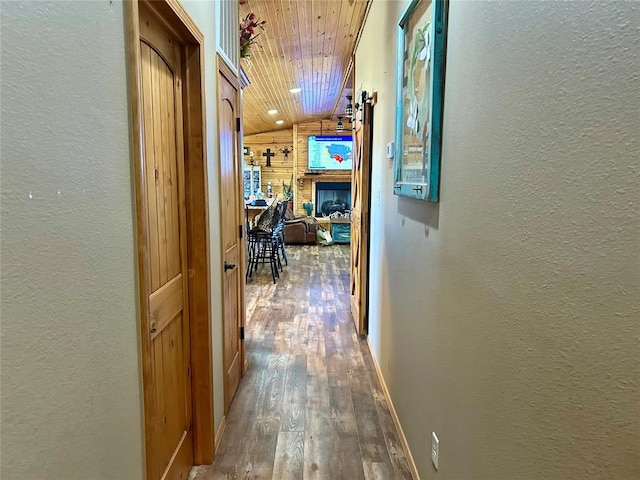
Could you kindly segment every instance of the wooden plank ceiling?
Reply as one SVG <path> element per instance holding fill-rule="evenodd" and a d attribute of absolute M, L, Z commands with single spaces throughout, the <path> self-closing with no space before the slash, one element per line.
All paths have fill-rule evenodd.
<path fill-rule="evenodd" d="M 250 0 L 240 6 L 241 20 L 250 12 L 255 13 L 259 20 L 266 20 L 265 29 L 251 48 L 251 58 L 240 61 L 251 83 L 243 92 L 243 122 L 245 135 L 290 128 L 294 124 L 328 118 L 342 113 L 346 105 L 345 96 L 352 92 L 352 55 L 371 0 Z M 290 93 L 291 88 L 301 88 L 300 93 Z M 277 114 L 268 114 L 271 109 L 277 110 Z M 276 120 L 283 120 L 283 124 L 277 125 Z"/>

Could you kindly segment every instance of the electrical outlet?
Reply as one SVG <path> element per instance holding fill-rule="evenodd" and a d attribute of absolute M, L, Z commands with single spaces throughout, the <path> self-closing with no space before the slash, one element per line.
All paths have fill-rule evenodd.
<path fill-rule="evenodd" d="M 438 470 L 439 444 L 439 440 L 435 432 L 432 432 L 432 441 L 431 456 L 432 462 L 436 470 Z"/>

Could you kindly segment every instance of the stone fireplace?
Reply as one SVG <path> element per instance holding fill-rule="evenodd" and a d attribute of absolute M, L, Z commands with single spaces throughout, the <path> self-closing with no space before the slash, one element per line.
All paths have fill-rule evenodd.
<path fill-rule="evenodd" d="M 327 182 L 315 181 L 315 215 L 318 217 L 325 217 L 336 212 L 342 213 L 351 210 L 351 182 Z"/>

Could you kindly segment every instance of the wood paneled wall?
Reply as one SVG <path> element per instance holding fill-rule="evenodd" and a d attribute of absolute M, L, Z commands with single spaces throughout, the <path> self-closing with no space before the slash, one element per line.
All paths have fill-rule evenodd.
<path fill-rule="evenodd" d="M 301 124 L 294 124 L 292 128 L 247 136 L 244 137 L 244 145 L 254 152 L 254 161 L 261 166 L 262 176 L 262 190 L 266 195 L 267 182 L 271 181 L 274 193 L 278 193 L 282 196 L 282 182 L 289 184 L 293 173 L 294 183 L 294 198 L 296 215 L 304 215 L 302 204 L 309 201 L 315 203 L 314 183 L 319 180 L 326 181 L 351 181 L 351 172 L 336 175 L 336 174 L 319 173 L 307 174 L 307 167 L 308 135 L 327 135 L 342 134 L 347 135 L 351 132 L 348 124 L 343 132 L 336 132 L 336 120 L 322 120 L 320 121 Z M 269 148 L 277 155 L 271 159 L 271 167 L 266 167 L 266 157 L 261 156 Z M 293 150 L 286 161 L 284 155 L 281 151 L 286 147 Z M 249 164 L 249 157 L 245 155 L 245 164 Z"/>
<path fill-rule="evenodd" d="M 281 199 L 283 190 L 282 183 L 289 184 L 293 170 L 293 153 L 290 153 L 287 160 L 281 150 L 287 147 L 292 150 L 293 144 L 293 133 L 292 129 L 283 130 L 247 136 L 244 139 L 244 146 L 254 153 L 254 163 L 261 166 L 262 180 L 261 189 L 266 196 L 267 192 L 267 182 L 272 182 L 273 192 L 279 194 Z M 277 154 L 271 160 L 271 167 L 266 167 L 266 157 L 262 156 L 268 147 Z M 248 165 L 251 157 L 245 155 L 244 162 Z"/>

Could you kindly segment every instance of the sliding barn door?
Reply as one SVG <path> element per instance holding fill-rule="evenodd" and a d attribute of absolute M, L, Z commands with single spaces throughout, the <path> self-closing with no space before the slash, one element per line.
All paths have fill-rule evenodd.
<path fill-rule="evenodd" d="M 354 134 L 352 184 L 352 210 L 351 214 L 352 230 L 351 255 L 351 312 L 358 334 L 363 335 L 367 334 L 368 308 L 368 301 L 367 297 L 368 287 L 370 204 L 371 158 L 373 106 L 367 101 L 356 115 Z"/>

